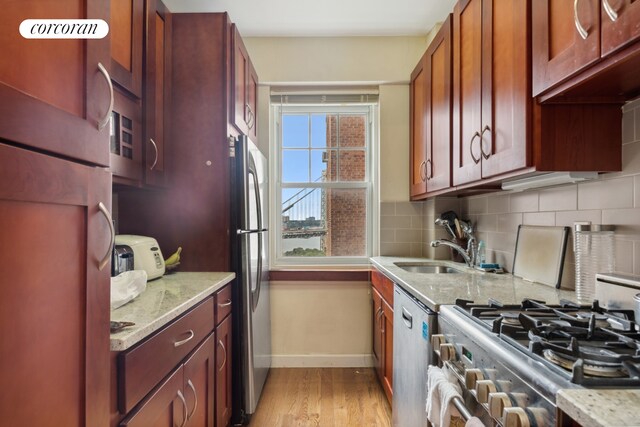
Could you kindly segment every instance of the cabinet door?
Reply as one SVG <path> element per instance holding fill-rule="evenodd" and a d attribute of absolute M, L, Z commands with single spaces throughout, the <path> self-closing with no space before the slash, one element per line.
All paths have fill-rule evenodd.
<path fill-rule="evenodd" d="M 141 101 L 128 96 L 125 92 L 118 88 L 114 90 L 115 96 L 115 104 L 110 123 L 110 169 L 114 176 L 138 184 L 142 179 L 142 112 Z"/>
<path fill-rule="evenodd" d="M 508 2 L 497 0 L 483 0 L 483 14 L 482 103 L 482 120 L 480 146 L 482 179 L 526 167 L 529 163 L 530 156 L 528 148 L 531 122 L 530 118 L 529 53 L 528 33 L 529 17 L 529 0 L 523 0 Z"/>
<path fill-rule="evenodd" d="M 11 426 L 108 426 L 109 417 L 109 305 L 110 257 L 113 241 L 110 231 L 111 176 L 104 169 L 90 167 L 17 148 L 0 144 L 0 257 L 7 261 L 0 264 L 0 274 L 3 283 L 0 301 L 0 376 L 3 386 L 0 392 L 0 420 L 11 420 Z M 105 205 L 101 213 L 99 203 Z"/>
<path fill-rule="evenodd" d="M 231 321 L 231 316 L 227 316 L 225 320 L 216 328 L 216 370 L 215 374 L 216 382 L 215 403 L 216 401 L 216 427 L 224 427 L 228 426 L 231 418 L 232 404 L 232 391 L 231 376 L 232 362 Z"/>
<path fill-rule="evenodd" d="M 145 134 L 144 138 L 145 156 L 144 167 L 145 183 L 150 185 L 163 186 L 167 185 L 166 160 L 165 154 L 170 133 L 169 128 L 170 124 L 171 66 L 171 34 L 172 22 L 171 15 L 163 3 L 159 0 L 147 0 L 146 9 L 146 57 L 145 102 Z"/>
<path fill-rule="evenodd" d="M 452 161 L 453 185 L 459 185 L 481 179 L 481 158 L 480 141 L 482 102 L 482 17 L 482 0 L 462 0 L 454 6 L 453 59 L 453 157 Z"/>
<path fill-rule="evenodd" d="M 536 96 L 558 83 L 568 78 L 600 58 L 600 0 L 534 0 L 532 4 L 532 48 L 533 70 L 533 95 Z"/>
<path fill-rule="evenodd" d="M 371 288 L 373 301 L 373 316 L 372 320 L 373 328 L 373 350 L 374 366 L 381 381 L 383 377 L 382 371 L 383 361 L 383 340 L 382 331 L 383 317 L 384 315 L 382 305 L 382 298 L 379 292 L 372 286 Z"/>
<path fill-rule="evenodd" d="M 411 75 L 410 96 L 410 197 L 415 198 L 425 194 L 427 189 L 425 167 L 427 158 L 426 133 L 427 116 L 425 95 L 426 89 L 427 72 L 425 69 L 425 63 L 426 57 L 423 56 Z"/>
<path fill-rule="evenodd" d="M 426 155 L 425 171 L 427 192 L 431 192 L 451 187 L 451 123 L 452 115 L 451 92 L 451 42 L 452 36 L 451 19 L 450 15 L 445 21 L 426 52 L 426 73 L 427 77 L 426 94 Z"/>
<path fill-rule="evenodd" d="M 214 358 L 215 334 L 213 331 L 195 351 L 184 364 L 184 382 L 183 387 L 187 404 L 188 413 L 187 418 L 189 422 L 185 425 L 197 427 L 210 427 L 214 425 Z"/>
<path fill-rule="evenodd" d="M 250 136 L 250 128 L 252 113 L 252 106 L 249 104 L 251 87 L 248 83 L 250 78 L 251 70 L 251 66 L 249 56 L 235 23 L 232 27 L 232 35 L 233 71 L 232 69 L 233 81 L 231 98 L 233 104 L 231 108 L 232 122 L 239 131 L 246 135 Z M 255 99 L 255 90 L 258 88 L 253 88 Z"/>
<path fill-rule="evenodd" d="M 603 57 L 636 40 L 640 37 L 640 1 L 634 0 L 601 0 L 602 4 L 601 17 L 601 48 Z"/>
<path fill-rule="evenodd" d="M 392 402 L 393 392 L 392 388 L 393 380 L 392 376 L 393 372 L 393 309 L 384 299 L 382 302 L 383 309 L 382 324 L 383 354 L 384 353 L 382 370 L 383 374 L 383 378 L 382 385 L 389 402 Z"/>
<path fill-rule="evenodd" d="M 150 426 L 159 427 L 172 427 L 184 425 L 185 420 L 188 415 L 186 400 L 183 391 L 183 369 L 181 365 L 128 415 L 120 424 L 120 427 L 146 427 Z"/>
<path fill-rule="evenodd" d="M 259 83 L 257 73 L 251 61 L 249 59 L 249 69 L 247 77 L 247 85 L 246 89 L 247 97 L 247 103 L 249 111 L 249 120 L 247 124 L 249 131 L 248 136 L 252 141 L 257 142 L 258 111 L 257 113 L 258 103 L 258 85 Z"/>
<path fill-rule="evenodd" d="M 24 19 L 102 19 L 108 22 L 108 3 L 102 0 L 65 0 L 49 2 L 38 0 L 4 1 L 0 21 L 0 44 L 2 50 L 0 62 L 0 138 L 95 164 L 109 166 L 109 130 L 107 124 L 110 113 L 110 79 L 106 70 L 109 66 L 109 38 L 84 40 L 78 39 L 44 40 L 23 38 L 17 30 Z M 103 67 L 104 73 L 99 70 L 99 63 Z"/>
<path fill-rule="evenodd" d="M 110 69 L 112 80 L 138 98 L 142 98 L 142 52 L 143 46 L 144 0 L 110 0 L 110 22 L 109 20 L 111 39 L 111 65 Z"/>

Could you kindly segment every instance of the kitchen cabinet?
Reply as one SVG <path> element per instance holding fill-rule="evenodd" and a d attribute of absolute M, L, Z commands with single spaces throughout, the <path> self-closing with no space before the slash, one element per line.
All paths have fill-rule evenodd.
<path fill-rule="evenodd" d="M 120 427 L 144 427 L 148 426 L 171 427 L 178 425 L 186 427 L 208 427 L 213 426 L 213 372 L 215 335 L 213 331 L 198 347 L 187 360 L 172 373 L 120 423 Z"/>
<path fill-rule="evenodd" d="M 111 38 L 111 53 L 110 72 L 112 80 L 136 98 L 142 98 L 143 46 L 144 0 L 110 0 L 110 18 L 109 23 Z"/>
<path fill-rule="evenodd" d="M 523 168 L 529 164 L 528 133 L 531 125 L 530 116 L 531 109 L 529 79 L 528 39 L 529 7 L 517 2 L 498 2 L 494 0 L 469 0 L 459 2 L 454 8 L 453 45 L 453 185 L 460 185 Z"/>
<path fill-rule="evenodd" d="M 632 0 L 613 1 L 609 0 L 584 0 L 573 2 L 558 0 L 533 1 L 533 24 L 532 28 L 533 62 L 533 95 L 537 96 L 559 83 L 566 80 L 606 57 L 636 41 L 640 36 L 640 3 Z"/>
<path fill-rule="evenodd" d="M 114 239 L 111 229 L 111 175 L 103 169 L 87 166 L 0 143 L 0 257 L 5 260 L 0 266 L 2 278 L 2 297 L 0 301 L 0 376 L 3 388 L 0 394 L 0 418 L 18 426 L 87 426 L 106 427 L 109 417 L 109 262 Z"/>
<path fill-rule="evenodd" d="M 452 117 L 451 90 L 452 71 L 451 66 L 451 40 L 452 36 L 451 15 L 445 21 L 411 75 L 410 104 L 411 116 L 411 143 L 410 148 L 411 184 L 410 193 L 413 200 L 418 200 L 432 194 L 437 191 L 449 188 L 451 184 L 451 121 Z"/>
<path fill-rule="evenodd" d="M 163 186 L 168 185 L 167 161 L 165 153 L 170 133 L 171 77 L 171 62 L 172 46 L 171 39 L 172 15 L 160 0 L 146 0 L 146 19 L 145 55 L 146 67 L 145 73 L 144 124 L 144 180 L 146 185 Z"/>
<path fill-rule="evenodd" d="M 0 60 L 0 138 L 48 152 L 102 166 L 109 166 L 109 133 L 108 120 L 110 116 L 112 91 L 109 73 L 109 56 L 110 36 L 100 39 L 72 39 L 58 40 L 24 39 L 17 30 L 22 20 L 35 18 L 52 19 L 56 18 L 75 19 L 102 19 L 108 22 L 109 4 L 102 0 L 70 0 L 51 2 L 44 2 L 37 0 L 26 0 L 6 3 L 0 16 L 0 45 L 3 51 Z"/>
<path fill-rule="evenodd" d="M 232 353 L 231 330 L 231 316 L 227 316 L 216 328 L 216 354 L 215 377 L 216 388 L 215 392 L 216 412 L 216 426 L 225 427 L 230 424 L 232 413 Z"/>
<path fill-rule="evenodd" d="M 233 104 L 230 111 L 233 125 L 243 134 L 247 135 L 252 141 L 257 142 L 257 101 L 258 77 L 239 32 L 235 24 L 232 26 L 233 78 L 233 94 L 231 98 Z"/>
<path fill-rule="evenodd" d="M 371 273 L 372 277 L 373 317 L 373 354 L 376 372 L 381 383 L 384 391 L 391 404 L 393 393 L 392 387 L 393 381 L 393 290 L 394 286 L 393 282 L 377 270 L 373 269 Z"/>

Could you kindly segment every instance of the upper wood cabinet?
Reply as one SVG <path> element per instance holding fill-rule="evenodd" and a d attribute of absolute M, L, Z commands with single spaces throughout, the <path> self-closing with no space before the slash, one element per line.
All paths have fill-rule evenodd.
<path fill-rule="evenodd" d="M 110 22 L 109 20 L 111 39 L 111 74 L 112 80 L 138 98 L 142 98 L 142 62 L 144 11 L 144 0 L 110 0 Z"/>
<path fill-rule="evenodd" d="M 454 7 L 453 55 L 453 185 L 460 185 L 523 168 L 529 164 L 528 148 L 530 124 L 530 104 L 528 42 L 529 9 L 528 2 L 499 2 L 495 0 L 470 0 L 460 2 Z"/>
<path fill-rule="evenodd" d="M 111 175 L 102 168 L 91 167 L 0 143 L 0 256 L 9 261 L 0 265 L 3 283 L 0 301 L 0 361 L 0 375 L 3 387 L 0 400 L 0 418 L 15 426 L 32 426 L 107 427 L 109 420 L 109 305 L 110 260 L 113 238 L 110 232 Z"/>
<path fill-rule="evenodd" d="M 5 2 L 0 18 L 0 44 L 2 50 L 0 64 L 0 138 L 72 158 L 103 166 L 109 166 L 109 129 L 107 125 L 111 109 L 110 101 L 109 52 L 109 38 L 84 40 L 80 39 L 44 40 L 23 38 L 17 30 L 24 19 L 42 18 L 81 19 L 87 18 L 109 20 L 109 4 L 102 0 L 69 0 L 50 2 L 43 2 L 39 0 Z"/>
<path fill-rule="evenodd" d="M 237 27 L 233 23 L 232 28 L 232 64 L 233 62 L 232 75 L 233 80 L 231 101 L 233 102 L 230 110 L 232 124 L 242 133 L 246 135 L 254 141 L 257 141 L 257 102 L 258 80 L 257 74 L 252 64 Z"/>
<path fill-rule="evenodd" d="M 448 189 L 451 185 L 451 131 L 452 109 L 451 95 L 452 87 L 452 52 L 451 48 L 452 34 L 451 15 L 449 15 L 436 35 L 411 75 L 410 98 L 410 130 L 411 134 L 410 155 L 410 193 L 412 200 L 422 199 L 438 191 Z"/>
<path fill-rule="evenodd" d="M 533 45 L 533 95 L 537 96 L 555 85 L 564 81 L 605 57 L 632 43 L 640 37 L 640 2 L 633 0 L 581 0 L 572 2 L 564 0 L 540 0 L 532 3 L 533 13 L 532 41 Z"/>
<path fill-rule="evenodd" d="M 172 17 L 165 5 L 159 0 L 147 0 L 146 5 L 145 69 L 144 130 L 144 179 L 146 184 L 158 186 L 167 186 L 167 168 L 165 150 L 170 133 L 171 77 L 171 39 Z"/>

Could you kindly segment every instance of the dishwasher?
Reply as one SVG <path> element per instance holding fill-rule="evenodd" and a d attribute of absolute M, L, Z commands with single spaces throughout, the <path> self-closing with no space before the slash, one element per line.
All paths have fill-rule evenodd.
<path fill-rule="evenodd" d="M 394 290 L 393 363 L 393 400 L 392 407 L 393 425 L 400 427 L 422 427 L 427 425 L 427 416 L 425 408 L 427 393 L 427 370 L 429 365 L 434 363 L 431 341 L 431 333 L 437 333 L 436 326 L 437 314 L 410 295 L 396 284 Z"/>

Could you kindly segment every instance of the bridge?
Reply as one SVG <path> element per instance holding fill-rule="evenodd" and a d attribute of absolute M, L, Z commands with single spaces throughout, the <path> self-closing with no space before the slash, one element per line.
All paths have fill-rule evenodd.
<path fill-rule="evenodd" d="M 325 200 L 324 193 L 324 189 L 318 188 L 303 188 L 288 199 L 282 202 L 283 234 L 283 239 L 302 238 L 321 237 L 327 235 Z M 319 219 L 315 216 L 319 214 Z"/>

